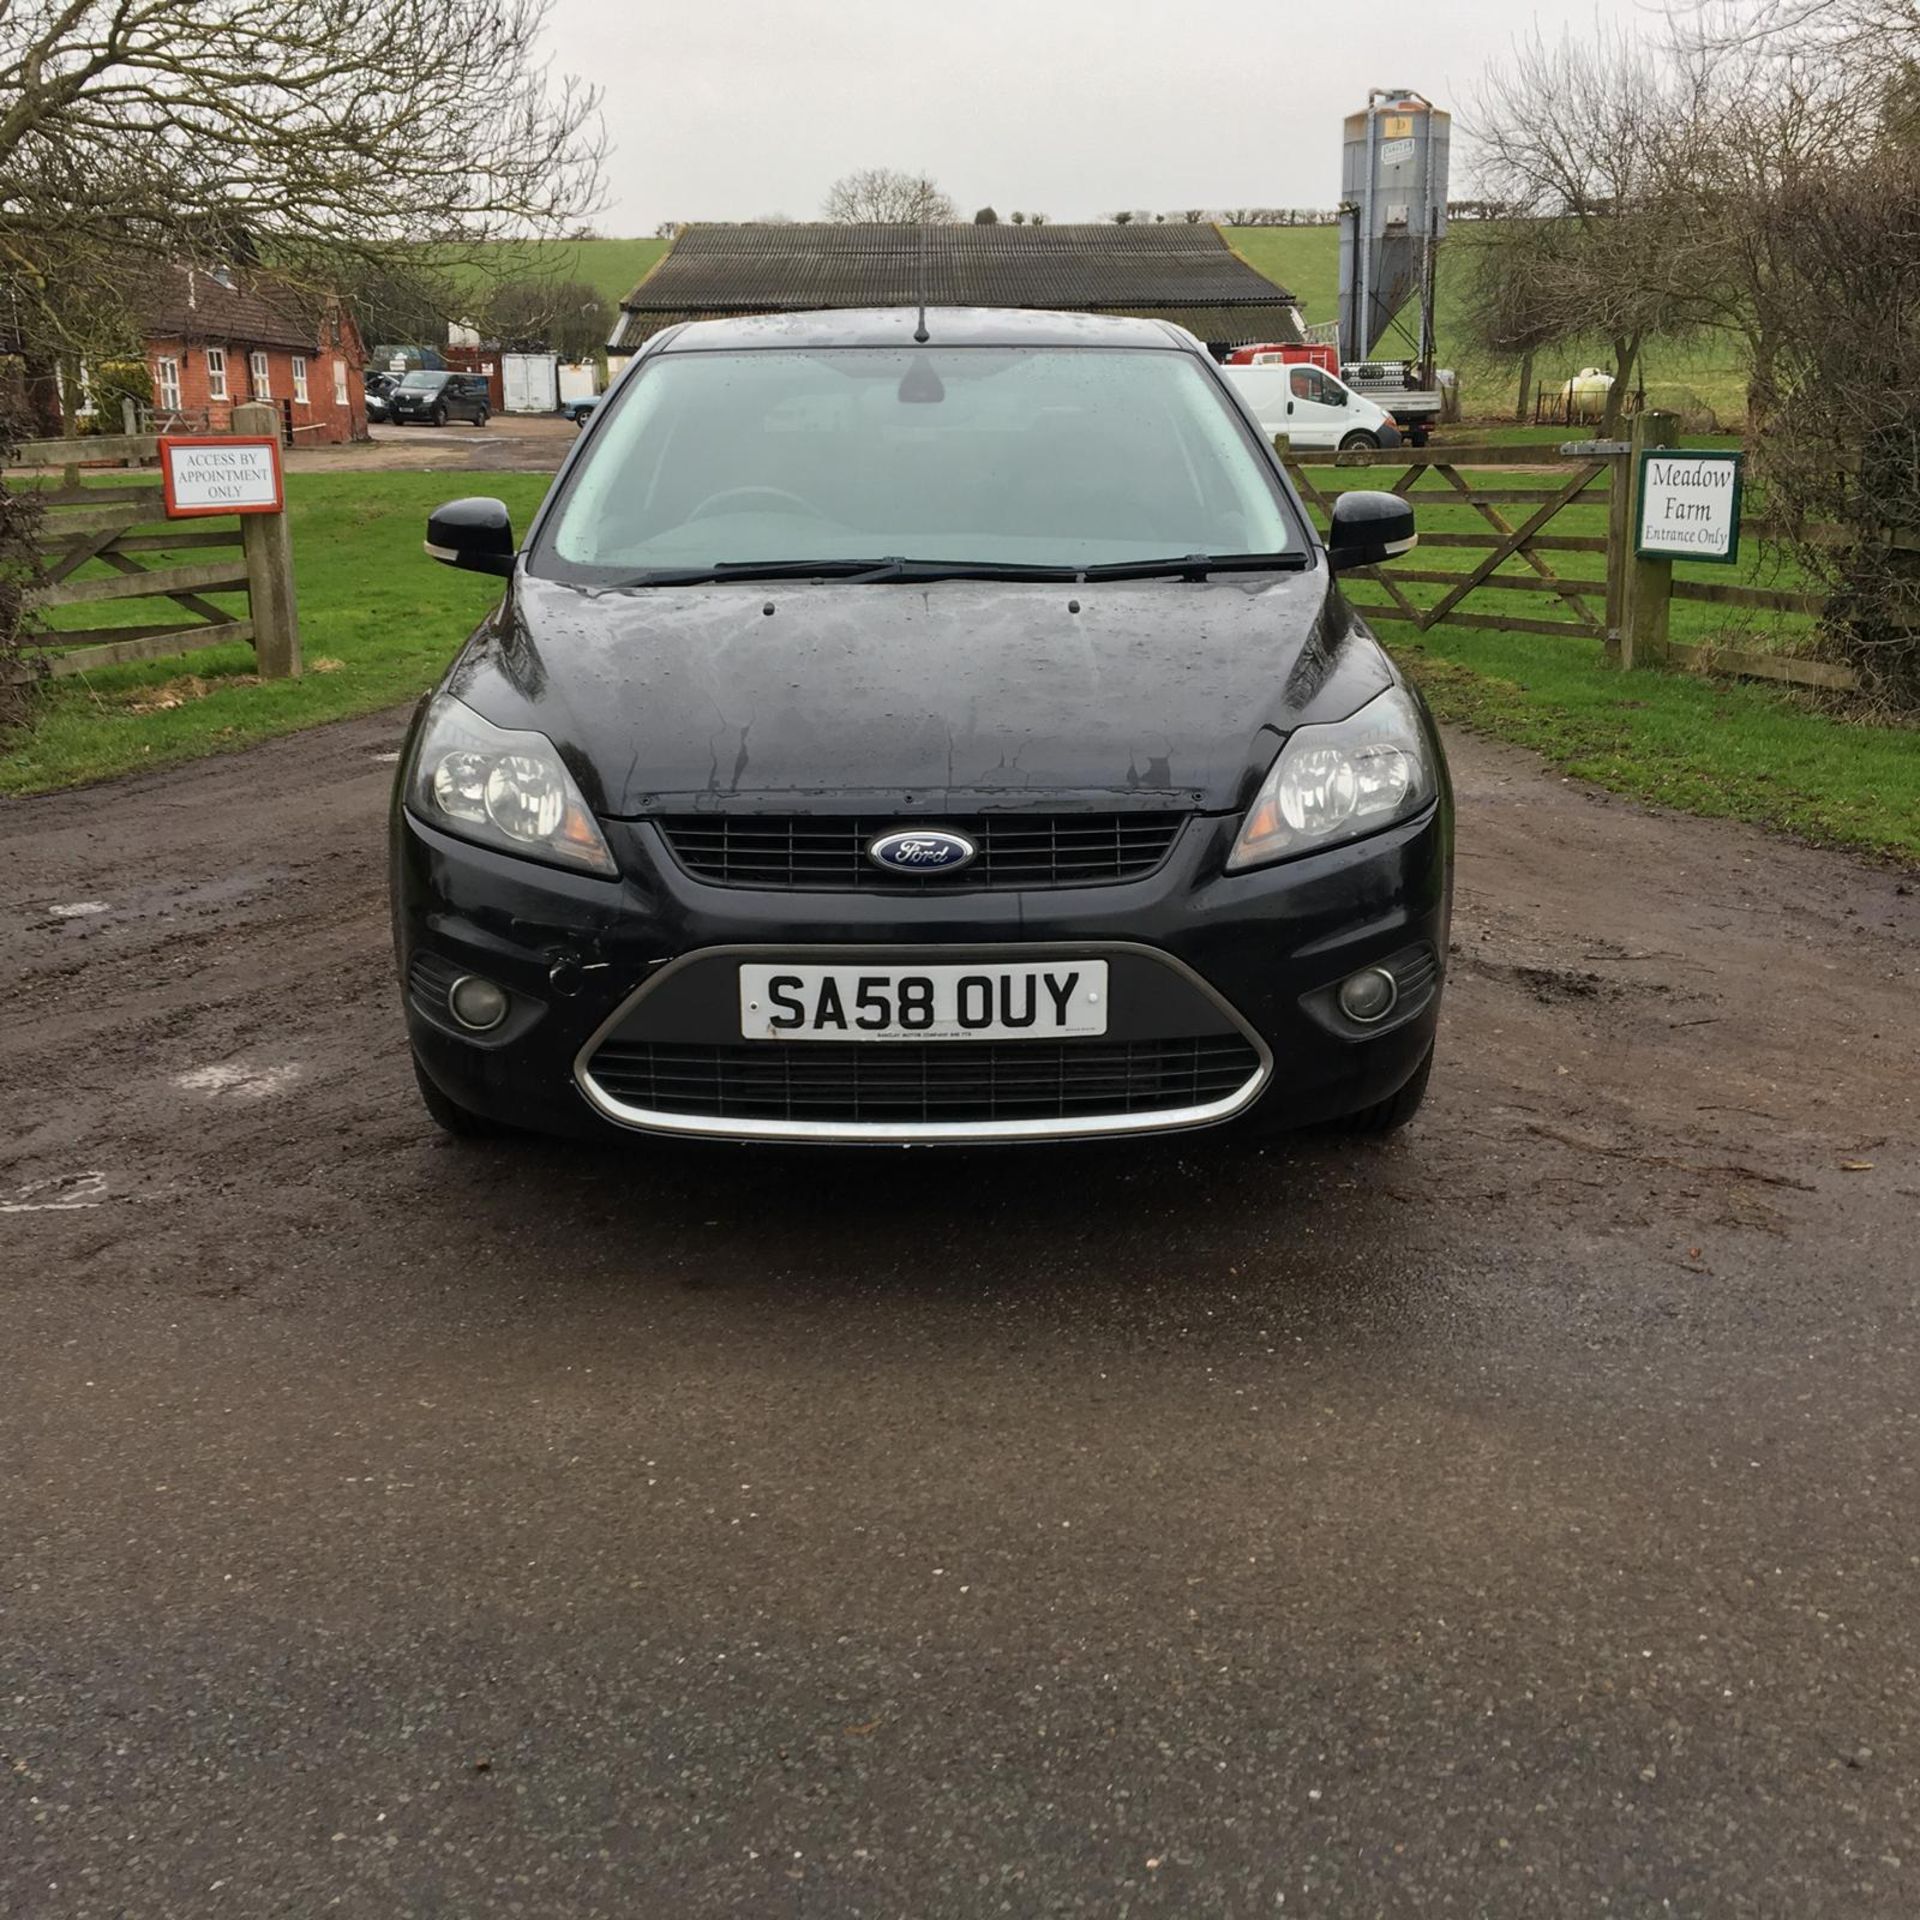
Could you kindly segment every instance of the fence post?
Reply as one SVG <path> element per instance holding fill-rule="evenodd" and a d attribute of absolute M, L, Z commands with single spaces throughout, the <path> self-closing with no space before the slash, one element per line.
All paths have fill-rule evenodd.
<path fill-rule="evenodd" d="M 1642 452 L 1675 446 L 1679 417 L 1669 412 L 1654 410 L 1634 414 L 1628 463 L 1630 480 L 1627 522 L 1616 553 L 1609 561 L 1625 569 L 1622 577 L 1619 667 L 1662 664 L 1667 656 L 1672 570 L 1670 559 L 1642 559 L 1634 552 L 1640 515 L 1639 487 Z"/>
<path fill-rule="evenodd" d="M 1607 524 L 1605 637 L 1604 652 L 1607 665 L 1620 666 L 1625 620 L 1626 577 L 1632 557 L 1632 509 L 1631 492 L 1634 464 L 1630 452 L 1623 449 L 1609 454 L 1609 496 Z"/>
<path fill-rule="evenodd" d="M 263 680 L 301 676 L 302 664 L 290 539 L 285 512 L 280 514 L 241 514 L 243 552 L 249 580 L 249 601 L 258 671 Z M 281 439 L 281 420 L 278 410 L 269 403 L 251 402 L 232 408 L 232 431 L 237 434 Z"/>

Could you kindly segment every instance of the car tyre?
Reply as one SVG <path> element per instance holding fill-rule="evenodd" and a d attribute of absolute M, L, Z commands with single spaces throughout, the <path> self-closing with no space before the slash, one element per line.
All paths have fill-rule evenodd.
<path fill-rule="evenodd" d="M 1434 1050 L 1431 1046 L 1413 1075 L 1404 1086 L 1391 1096 L 1348 1117 L 1341 1124 L 1341 1130 L 1361 1137 L 1384 1137 L 1400 1130 L 1410 1123 L 1421 1109 L 1428 1087 L 1434 1059 Z"/>
<path fill-rule="evenodd" d="M 1376 436 L 1371 432 L 1363 430 L 1357 430 L 1344 436 L 1339 444 L 1342 451 L 1369 450 L 1377 450 L 1380 444 Z"/>
<path fill-rule="evenodd" d="M 447 410 L 444 404 L 438 404 L 433 410 L 430 416 L 431 424 L 437 428 L 445 428 L 448 418 Z"/>
<path fill-rule="evenodd" d="M 499 1124 L 461 1105 L 444 1092 L 431 1078 L 415 1053 L 413 1067 L 420 1098 L 430 1117 L 443 1132 L 453 1138 L 470 1140 L 501 1137 L 507 1130 Z"/>
<path fill-rule="evenodd" d="M 476 413 L 473 424 L 479 429 L 483 429 L 490 423 L 490 410 L 483 406 Z"/>

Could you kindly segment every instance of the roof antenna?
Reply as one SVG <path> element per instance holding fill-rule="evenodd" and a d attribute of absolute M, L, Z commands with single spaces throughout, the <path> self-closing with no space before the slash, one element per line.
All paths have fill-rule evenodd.
<path fill-rule="evenodd" d="M 917 223 L 918 258 L 919 318 L 913 338 L 917 344 L 926 344 L 930 339 L 926 321 L 926 250 L 925 246 L 926 224 L 923 220 Z"/>

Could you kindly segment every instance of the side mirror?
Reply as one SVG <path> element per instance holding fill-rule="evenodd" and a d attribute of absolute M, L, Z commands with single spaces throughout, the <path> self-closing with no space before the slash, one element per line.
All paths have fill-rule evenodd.
<path fill-rule="evenodd" d="M 1334 502 L 1326 544 L 1330 564 L 1336 573 L 1376 565 L 1411 551 L 1418 541 L 1413 508 L 1402 496 L 1382 491 L 1354 491 L 1341 494 Z"/>
<path fill-rule="evenodd" d="M 429 517 L 424 551 L 436 560 L 459 569 L 510 577 L 513 572 L 515 546 L 509 511 L 501 500 L 489 497 L 471 497 L 448 502 Z"/>

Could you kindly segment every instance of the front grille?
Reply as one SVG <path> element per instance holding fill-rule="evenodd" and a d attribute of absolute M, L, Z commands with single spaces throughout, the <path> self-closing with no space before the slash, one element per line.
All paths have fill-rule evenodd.
<path fill-rule="evenodd" d="M 930 892 L 991 888 L 1032 888 L 1108 884 L 1149 874 L 1164 862 L 1187 815 L 1167 812 L 1004 814 L 905 821 L 898 815 L 864 817 L 719 814 L 670 815 L 654 820 L 678 863 L 695 877 L 725 885 L 777 888 Z M 980 848 L 976 860 L 958 871 L 910 876 L 879 868 L 866 858 L 866 847 L 877 835 L 909 824 L 964 832 Z"/>
<path fill-rule="evenodd" d="M 1228 1035 L 1181 1040 L 1032 1042 L 804 1042 L 713 1045 L 608 1042 L 594 1053 L 587 1072 L 607 1096 L 625 1106 L 653 1113 L 754 1121 L 919 1123 L 1068 1120 L 1192 1109 L 1239 1093 L 1260 1070 L 1260 1057 L 1244 1037 Z"/>

